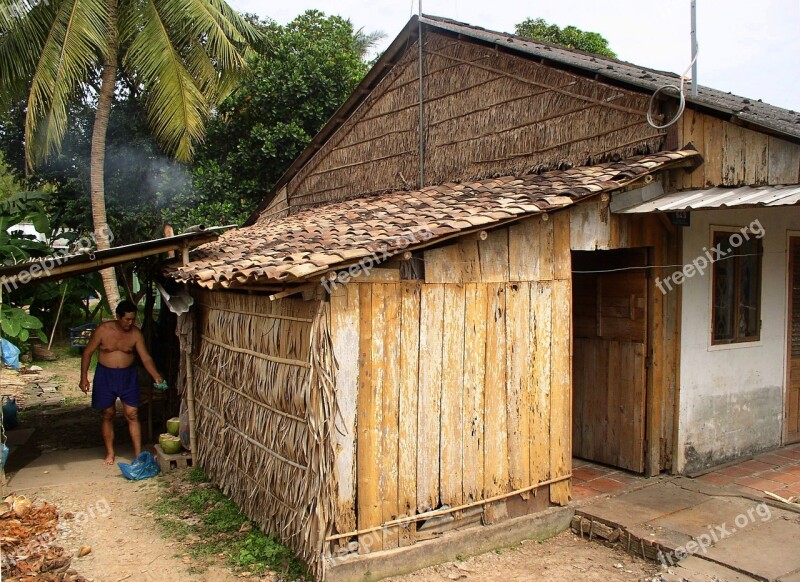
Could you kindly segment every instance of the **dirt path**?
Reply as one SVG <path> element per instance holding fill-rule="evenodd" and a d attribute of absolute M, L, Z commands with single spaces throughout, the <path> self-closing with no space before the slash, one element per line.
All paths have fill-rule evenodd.
<path fill-rule="evenodd" d="M 59 536 L 55 543 L 62 546 L 70 555 L 77 556 L 80 548 L 85 545 L 91 546 L 92 552 L 82 558 L 74 557 L 72 566 L 79 573 L 91 580 L 99 582 L 115 582 L 124 580 L 161 582 L 167 580 L 225 582 L 241 579 L 221 567 L 214 567 L 202 573 L 193 571 L 191 559 L 181 557 L 179 540 L 165 540 L 147 509 L 157 496 L 158 486 L 154 483 L 133 483 L 116 476 L 119 470 L 102 467 L 109 475 L 88 481 L 79 481 L 53 487 L 48 486 L 21 490 L 26 495 L 53 502 L 58 506 L 62 518 Z M 101 457 L 96 457 L 91 461 L 101 466 Z M 73 519 L 63 518 L 71 514 Z"/>

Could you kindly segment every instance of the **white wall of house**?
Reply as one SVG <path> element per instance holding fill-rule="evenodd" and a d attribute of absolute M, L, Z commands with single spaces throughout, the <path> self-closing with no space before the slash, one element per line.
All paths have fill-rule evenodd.
<path fill-rule="evenodd" d="M 683 263 L 689 264 L 711 247 L 713 226 L 746 227 L 756 220 L 764 228 L 761 300 L 761 341 L 718 346 L 711 346 L 711 272 L 686 278 L 682 284 L 682 311 L 679 426 L 678 435 L 677 471 L 689 473 L 781 444 L 786 373 L 787 293 L 787 237 L 790 230 L 800 234 L 800 207 L 697 211 L 691 212 L 691 226 L 683 229 Z"/>

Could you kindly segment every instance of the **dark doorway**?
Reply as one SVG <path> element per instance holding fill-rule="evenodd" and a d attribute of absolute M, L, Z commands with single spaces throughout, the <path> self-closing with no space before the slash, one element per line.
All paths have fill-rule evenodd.
<path fill-rule="evenodd" d="M 572 253 L 574 338 L 573 373 L 573 456 L 618 467 L 639 473 L 644 472 L 648 333 L 647 324 L 648 287 L 647 248 L 607 251 L 577 251 Z"/>

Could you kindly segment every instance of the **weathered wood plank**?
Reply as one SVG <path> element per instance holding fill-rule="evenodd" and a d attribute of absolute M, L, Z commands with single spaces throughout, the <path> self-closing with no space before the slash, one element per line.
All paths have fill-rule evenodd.
<path fill-rule="evenodd" d="M 381 288 L 383 297 L 383 327 L 381 331 L 383 346 L 383 368 L 381 432 L 381 454 L 380 495 L 382 503 L 382 521 L 387 522 L 396 519 L 400 513 L 398 496 L 399 428 L 400 335 L 401 326 L 400 313 L 400 288 L 398 284 L 375 285 Z M 383 530 L 383 550 L 397 547 L 399 542 L 399 531 L 396 527 Z"/>
<path fill-rule="evenodd" d="M 631 440 L 633 449 L 632 466 L 638 467 L 639 472 L 644 471 L 644 453 L 645 431 L 646 422 L 644 413 L 645 407 L 646 374 L 645 361 L 646 346 L 638 343 L 634 347 L 631 368 L 634 372 L 632 401 L 634 402 L 635 409 L 632 414 L 633 419 L 632 436 Z"/>
<path fill-rule="evenodd" d="M 529 351 L 530 285 L 525 282 L 506 284 L 506 410 L 508 442 L 509 475 L 511 489 L 521 489 L 530 484 L 530 440 L 529 411 L 528 407 L 530 387 Z"/>
<path fill-rule="evenodd" d="M 417 508 L 419 512 L 427 511 L 438 507 L 440 495 L 439 473 L 440 461 L 440 415 L 442 380 L 444 287 L 440 285 L 426 285 L 421 287 L 420 328 L 420 354 L 418 412 L 417 490 Z"/>
<path fill-rule="evenodd" d="M 570 216 L 568 211 L 559 211 L 550 216 L 553 224 L 553 275 L 555 279 L 571 279 L 570 227 Z"/>
<path fill-rule="evenodd" d="M 481 281 L 485 283 L 490 282 L 503 282 L 509 280 L 509 247 L 508 228 L 500 228 L 488 232 L 488 238 L 478 242 L 481 276 Z"/>
<path fill-rule="evenodd" d="M 736 186 L 745 185 L 745 141 L 744 137 L 745 129 L 730 123 L 725 123 L 725 136 L 723 152 L 723 183 L 728 186 Z"/>
<path fill-rule="evenodd" d="M 467 284 L 465 291 L 465 330 L 464 353 L 464 407 L 462 436 L 463 440 L 463 497 L 465 502 L 474 501 L 481 498 L 483 491 L 484 457 L 484 387 L 486 366 L 487 306 L 487 287 L 482 284 Z"/>
<path fill-rule="evenodd" d="M 553 285 L 552 345 L 551 361 L 550 472 L 553 478 L 568 474 L 571 469 L 571 370 L 572 366 L 571 349 L 571 280 L 554 280 Z M 551 485 L 550 492 L 552 502 L 564 506 L 570 499 L 570 481 L 563 481 Z"/>
<path fill-rule="evenodd" d="M 465 288 L 461 285 L 446 285 L 444 291 L 444 325 L 441 410 L 440 465 L 441 504 L 453 506 L 461 504 L 463 500 L 463 438 L 464 360 Z"/>
<path fill-rule="evenodd" d="M 376 384 L 373 374 L 380 376 L 379 370 L 373 370 L 373 339 L 372 334 L 374 318 L 372 285 L 359 285 L 359 318 L 360 322 L 359 339 L 359 367 L 357 465 L 358 482 L 357 486 L 358 528 L 363 529 L 380 525 L 382 516 L 379 495 L 380 449 L 379 426 L 380 400 L 375 393 Z M 383 541 L 367 534 L 359 537 L 359 552 L 364 553 L 381 549 Z"/>
<path fill-rule="evenodd" d="M 371 268 L 373 269 L 359 271 L 357 275 L 350 279 L 349 283 L 367 284 L 389 282 L 400 282 L 400 273 L 399 268 Z"/>
<path fill-rule="evenodd" d="M 683 124 L 683 142 L 681 146 L 692 143 L 701 153 L 705 143 L 704 134 L 704 115 L 691 108 L 686 108 L 684 112 L 682 120 Z M 683 180 L 682 187 L 687 189 L 690 188 L 702 188 L 704 184 L 704 172 L 701 166 L 690 173 L 680 172 Z"/>
<path fill-rule="evenodd" d="M 566 210 L 570 216 L 570 242 L 569 249 L 589 251 L 610 248 L 612 244 L 611 239 L 612 233 L 611 220 L 604 222 L 600 219 L 600 200 L 596 198 L 575 205 Z"/>
<path fill-rule="evenodd" d="M 552 280 L 554 277 L 554 233 L 552 216 L 547 215 L 548 220 L 541 220 L 539 229 L 540 235 L 540 239 L 538 259 L 538 281 Z"/>
<path fill-rule="evenodd" d="M 762 133 L 751 130 L 745 130 L 745 182 L 750 185 L 761 185 L 768 183 L 769 167 L 769 136 Z"/>
<path fill-rule="evenodd" d="M 331 295 L 331 334 L 334 354 L 337 364 L 335 380 L 337 400 L 340 414 L 334 433 L 336 456 L 334 471 L 336 475 L 337 495 L 334 521 L 337 532 L 348 532 L 356 529 L 356 515 L 355 511 L 356 495 L 355 473 L 356 467 L 356 417 L 358 394 L 359 369 L 359 292 L 356 286 L 338 286 Z"/>
<path fill-rule="evenodd" d="M 401 284 L 402 296 L 401 329 L 399 424 L 398 499 L 400 512 L 409 515 L 415 514 L 417 506 L 417 436 L 420 339 L 420 306 L 421 284 L 416 282 Z M 400 529 L 399 544 L 405 547 L 414 543 L 415 524 L 411 524 Z"/>
<path fill-rule="evenodd" d="M 425 282 L 437 284 L 450 283 L 461 283 L 463 280 L 463 261 L 462 250 L 457 242 L 453 240 L 453 243 L 440 248 L 427 250 L 424 251 L 425 269 Z"/>
<path fill-rule="evenodd" d="M 661 464 L 661 453 L 660 438 L 663 419 L 663 409 L 665 381 L 668 376 L 665 367 L 665 352 L 668 341 L 665 334 L 664 312 L 665 296 L 661 293 L 654 290 L 648 294 L 647 316 L 648 320 L 647 332 L 648 336 L 644 343 L 649 345 L 652 352 L 652 360 L 647 371 L 648 375 L 646 387 L 646 438 L 647 446 L 644 471 L 647 476 L 659 475 Z M 664 239 L 657 234 L 663 232 L 658 227 L 656 217 L 647 217 L 650 221 L 649 230 L 652 240 L 648 241 L 653 248 L 653 259 L 656 265 L 664 265 L 666 257 Z"/>
<path fill-rule="evenodd" d="M 533 281 L 538 277 L 536 257 L 539 249 L 539 233 L 536 225 L 540 219 L 533 217 L 521 221 L 509 227 L 509 265 L 511 281 Z"/>
<path fill-rule="evenodd" d="M 608 364 L 606 370 L 597 370 L 598 374 L 606 374 L 607 378 L 606 383 L 607 387 L 605 417 L 607 422 L 605 439 L 601 445 L 606 449 L 605 458 L 610 459 L 610 464 L 617 466 L 622 466 L 624 444 L 621 439 L 631 435 L 623 434 L 623 423 L 620 417 L 620 408 L 623 404 L 629 385 L 625 385 L 626 379 L 620 369 L 622 364 L 620 342 L 612 340 L 603 343 L 608 355 Z"/>
<path fill-rule="evenodd" d="M 485 441 L 484 496 L 488 497 L 508 491 L 508 445 L 507 441 L 505 388 L 506 382 L 506 340 L 505 323 L 506 301 L 504 285 L 487 285 L 488 298 L 486 315 L 487 323 L 485 392 L 485 416 L 484 435 Z"/>
<path fill-rule="evenodd" d="M 531 481 L 544 481 L 550 479 L 550 432 L 551 362 L 552 312 L 552 282 L 542 282 L 531 285 L 530 333 L 531 343 L 534 347 L 533 362 L 533 387 L 532 410 L 529 418 L 531 443 L 530 464 Z"/>
<path fill-rule="evenodd" d="M 769 159 L 768 178 L 769 184 L 795 184 L 800 182 L 800 145 L 788 142 L 774 137 L 769 137 Z"/>
<path fill-rule="evenodd" d="M 458 243 L 461 254 L 462 268 L 462 280 L 464 283 L 471 282 L 478 282 L 481 280 L 480 263 L 478 248 L 478 240 L 474 238 L 461 238 Z"/>
<path fill-rule="evenodd" d="M 724 127 L 726 123 L 721 120 L 710 116 L 704 116 L 704 146 L 703 153 L 704 161 L 699 170 L 703 170 L 705 178 L 704 187 L 710 187 L 722 185 L 723 167 L 723 153 L 725 137 Z"/>
<path fill-rule="evenodd" d="M 597 343 L 594 339 L 576 337 L 574 343 L 573 411 L 573 456 L 584 458 L 589 458 L 588 450 L 591 445 L 592 433 L 592 428 L 589 424 L 588 406 L 590 393 L 587 388 L 592 380 L 595 368 L 594 354 L 591 347 Z"/>

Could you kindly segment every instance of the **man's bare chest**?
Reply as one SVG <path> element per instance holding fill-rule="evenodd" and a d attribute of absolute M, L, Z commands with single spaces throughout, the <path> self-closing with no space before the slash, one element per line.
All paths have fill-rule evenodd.
<path fill-rule="evenodd" d="M 100 350 L 104 352 L 121 352 L 134 354 L 136 341 L 136 336 L 116 333 L 111 333 L 101 339 L 100 346 Z"/>

